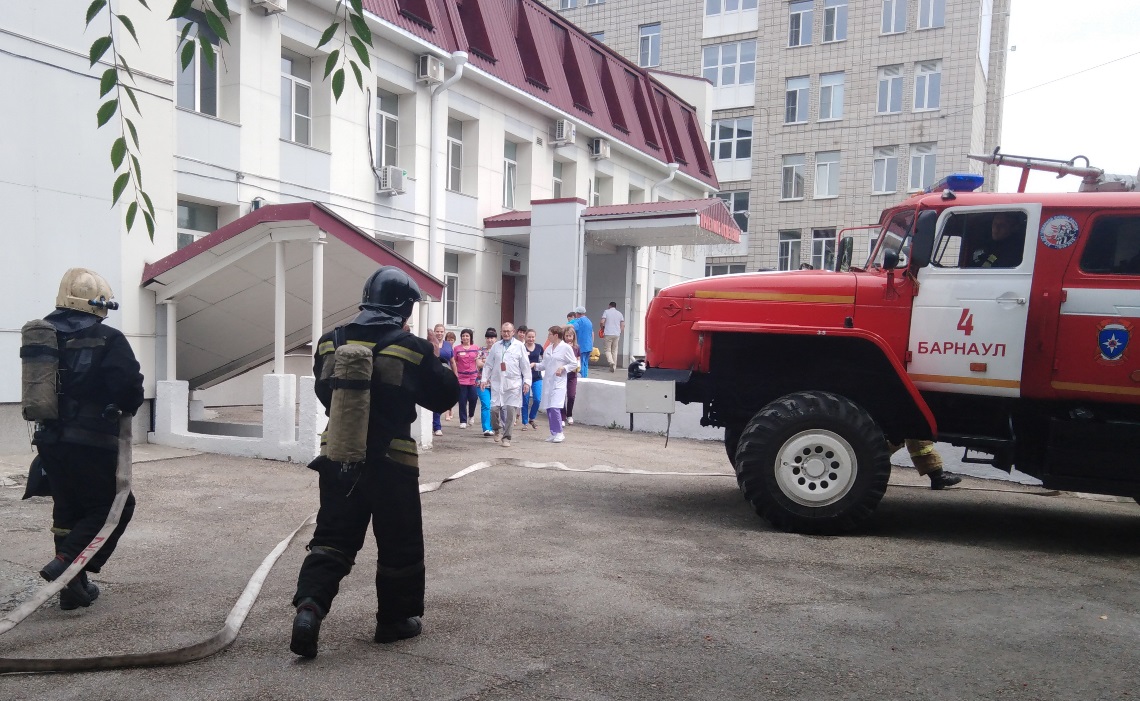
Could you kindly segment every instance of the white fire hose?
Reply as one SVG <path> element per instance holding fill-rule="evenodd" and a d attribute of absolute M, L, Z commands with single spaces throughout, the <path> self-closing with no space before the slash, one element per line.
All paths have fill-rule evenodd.
<path fill-rule="evenodd" d="M 257 598 L 264 582 L 277 561 L 302 529 L 316 522 L 316 513 L 309 516 L 271 551 L 254 572 L 242 593 L 228 615 L 222 628 L 209 637 L 195 644 L 161 651 L 75 658 L 0 658 L 0 673 L 83 671 L 182 664 L 210 656 L 226 648 L 233 642 Z M 512 458 L 500 458 L 493 461 L 480 461 L 440 481 L 420 484 L 420 494 L 438 490 L 447 483 L 495 465 L 574 472 L 653 476 L 715 477 L 734 477 L 734 472 L 695 472 L 653 471 L 597 465 L 586 468 L 572 468 L 560 462 L 535 462 Z M 130 417 L 123 417 L 120 433 L 119 462 L 116 477 L 118 491 L 106 524 L 88 547 L 83 551 L 87 559 L 96 553 L 117 525 L 123 506 L 130 491 L 131 465 L 130 454 Z M 32 597 L 0 620 L 0 636 L 14 627 L 65 585 L 82 567 L 82 561 L 78 558 L 59 578 L 38 590 Z M 982 488 L 967 491 L 996 491 Z"/>

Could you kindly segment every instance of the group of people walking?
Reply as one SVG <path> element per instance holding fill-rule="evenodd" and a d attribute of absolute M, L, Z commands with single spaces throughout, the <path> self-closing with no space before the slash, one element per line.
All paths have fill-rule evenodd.
<path fill-rule="evenodd" d="M 457 377 L 460 385 L 459 428 L 475 427 L 476 405 L 480 407 L 479 426 L 485 436 L 506 447 L 510 447 L 516 425 L 523 431 L 537 430 L 537 415 L 545 411 L 550 434 L 547 441 L 557 443 L 564 441 L 563 425 L 572 424 L 577 375 L 585 369 L 576 329 L 572 326 L 552 326 L 545 330 L 543 344 L 538 342 L 539 330 L 523 326 L 516 329 L 511 322 L 501 325 L 501 335 L 492 327 L 486 328 L 483 346 L 474 345 L 472 329 L 462 329 L 458 345 L 450 344 L 442 323 L 433 328 L 432 340 L 441 363 L 450 367 Z M 440 415 L 434 414 L 433 429 L 436 435 L 442 435 Z"/>

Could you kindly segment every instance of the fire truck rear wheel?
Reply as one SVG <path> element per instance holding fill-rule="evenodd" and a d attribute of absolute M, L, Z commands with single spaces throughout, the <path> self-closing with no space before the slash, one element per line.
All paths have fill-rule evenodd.
<path fill-rule="evenodd" d="M 852 530 L 869 518 L 885 492 L 891 469 L 887 443 L 881 430 L 869 414 L 847 398 L 828 392 L 799 392 L 784 396 L 772 402 L 755 415 L 743 431 L 734 464 L 741 490 L 759 515 L 781 530 L 804 533 L 833 534 Z"/>
<path fill-rule="evenodd" d="M 736 455 L 742 432 L 741 428 L 735 427 L 725 427 L 724 432 L 724 442 L 726 453 L 731 464 L 735 467 L 736 461 Z"/>

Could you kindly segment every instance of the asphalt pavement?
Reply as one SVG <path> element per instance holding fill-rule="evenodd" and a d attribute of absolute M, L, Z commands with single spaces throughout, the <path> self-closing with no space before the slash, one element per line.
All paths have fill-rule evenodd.
<path fill-rule="evenodd" d="M 673 439 L 596 427 L 570 426 L 563 445 L 544 443 L 545 432 L 518 432 L 507 450 L 452 422 L 421 462 L 421 482 L 438 481 L 474 463 L 508 457 L 585 469 L 594 466 L 685 473 L 671 476 L 546 470 L 496 464 L 423 495 L 428 575 L 427 608 L 422 637 L 390 645 L 373 644 L 374 543 L 369 539 L 322 629 L 319 657 L 307 662 L 289 653 L 290 601 L 306 538 L 291 546 L 275 567 L 234 645 L 211 658 L 177 667 L 0 677 L 2 699 L 432 699 L 534 700 L 789 699 L 1125 699 L 1140 692 L 1140 591 L 1140 505 L 1083 499 L 1021 484 L 967 478 L 959 488 L 933 493 L 911 469 L 899 467 L 873 520 L 857 534 L 836 538 L 775 532 L 745 504 L 731 476 L 701 476 L 730 471 L 721 444 Z M 195 643 L 218 629 L 255 568 L 277 543 L 317 507 L 316 474 L 300 466 L 143 446 L 136 450 L 135 489 L 139 507 L 117 553 L 96 580 L 103 596 L 89 609 L 63 613 L 53 600 L 0 640 L 0 657 L 58 657 L 139 652 Z M 26 456 L 0 457 L 0 612 L 12 609 L 41 583 L 35 573 L 51 555 L 50 499 L 21 500 Z"/>

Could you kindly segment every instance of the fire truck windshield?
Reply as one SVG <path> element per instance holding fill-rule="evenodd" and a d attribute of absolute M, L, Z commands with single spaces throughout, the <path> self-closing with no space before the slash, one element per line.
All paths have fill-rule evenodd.
<path fill-rule="evenodd" d="M 899 266 L 905 266 L 905 244 L 910 235 L 914 221 L 915 213 L 914 209 L 908 209 L 894 213 L 890 217 L 880 237 L 876 250 L 872 252 L 868 267 L 882 267 L 883 256 L 886 251 L 893 251 L 899 255 Z"/>

